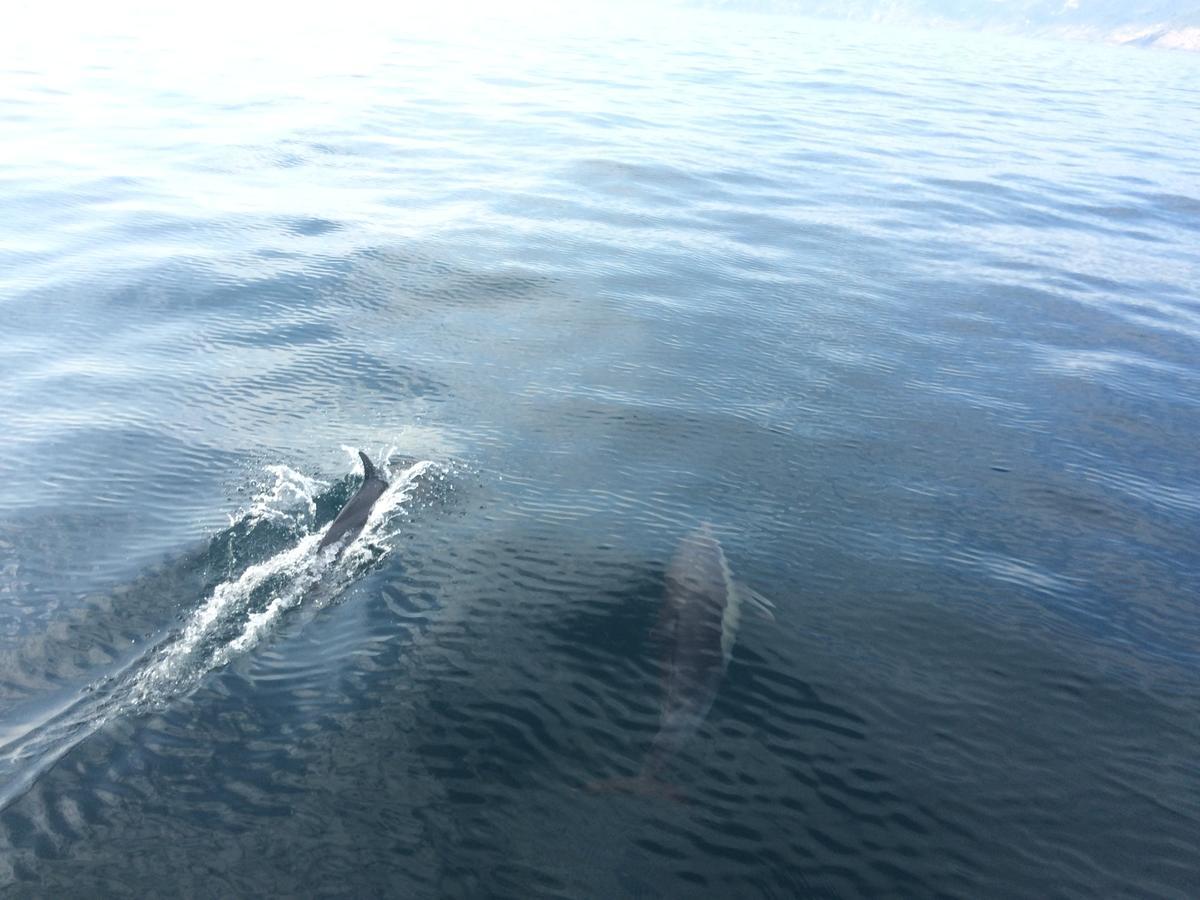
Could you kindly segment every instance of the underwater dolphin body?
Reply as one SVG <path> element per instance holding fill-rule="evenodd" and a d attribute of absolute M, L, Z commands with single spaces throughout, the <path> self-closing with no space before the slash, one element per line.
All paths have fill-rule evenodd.
<path fill-rule="evenodd" d="M 382 477 L 364 452 L 360 450 L 358 454 L 363 464 L 364 480 L 359 489 L 345 505 L 331 524 L 318 545 L 318 551 L 343 540 L 352 541 L 362 530 L 366 523 L 372 508 L 388 486 L 388 482 Z"/>
<path fill-rule="evenodd" d="M 679 750 L 694 736 L 713 705 L 730 660 L 743 609 L 747 606 L 773 622 L 769 600 L 733 580 L 723 549 L 707 523 L 683 539 L 667 570 L 665 599 L 657 630 L 664 645 L 663 697 L 660 725 L 639 775 L 631 779 L 616 779 L 599 783 L 596 788 L 647 794 L 673 794 L 674 790 L 659 779 L 662 772 Z"/>
<path fill-rule="evenodd" d="M 683 539 L 668 569 L 666 595 L 660 628 L 666 641 L 664 691 L 659 732 L 654 739 L 645 769 L 653 775 L 693 736 L 706 717 L 716 697 L 731 658 L 743 610 L 748 604 L 763 615 L 771 618 L 769 601 L 733 580 L 723 549 L 707 523 Z"/>

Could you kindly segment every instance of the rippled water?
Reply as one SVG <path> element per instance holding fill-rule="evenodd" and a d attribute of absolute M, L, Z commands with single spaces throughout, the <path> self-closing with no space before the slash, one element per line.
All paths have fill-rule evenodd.
<path fill-rule="evenodd" d="M 1195 896 L 1200 892 L 1200 526 L 1200 299 L 1200 60 L 1186 55 L 698 14 L 499 20 L 209 17 L 17 22 L 0 45 L 0 883 L 16 895 L 140 894 L 502 897 Z M 596 790 L 640 771 L 660 725 L 666 643 L 657 625 L 676 548 L 701 522 L 711 523 L 734 578 L 775 602 L 775 621 L 743 614 L 730 664 L 705 721 L 663 771 L 669 792 Z M 361 538 L 340 558 L 315 553 L 321 530 L 357 486 L 356 447 L 388 460 L 394 488 Z"/>

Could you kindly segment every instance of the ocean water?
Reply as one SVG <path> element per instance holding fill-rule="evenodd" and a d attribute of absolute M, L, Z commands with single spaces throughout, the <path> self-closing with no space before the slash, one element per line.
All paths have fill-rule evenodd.
<path fill-rule="evenodd" d="M 488 17 L 465 7 L 374 19 L 341 10 L 264 15 L 228 6 L 213 12 L 18 16 L 0 39 L 0 879 L 5 896 L 792 897 L 1194 897 L 1200 894 L 1200 155 L 1200 58 L 1181 54 L 695 12 Z M 642 795 L 593 788 L 640 771 L 660 723 L 664 649 L 655 629 L 675 548 L 709 522 L 735 579 L 775 602 L 775 621 L 745 614 L 711 711 L 663 774 L 671 790 Z M 357 447 L 388 465 L 392 486 L 361 538 L 334 561 L 314 551 L 320 532 L 358 485 Z"/>

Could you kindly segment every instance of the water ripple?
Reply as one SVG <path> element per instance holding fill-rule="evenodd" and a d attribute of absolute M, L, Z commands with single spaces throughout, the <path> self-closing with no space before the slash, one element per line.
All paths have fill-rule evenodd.
<path fill-rule="evenodd" d="M 441 10 L 321 18 L 145 10 L 135 29 L 109 11 L 0 35 L 5 167 L 0 183 L 0 738 L 9 766 L 0 821 L 0 886 L 23 893 L 394 894 L 409 896 L 1031 896 L 1195 896 L 1194 836 L 1200 819 L 1196 437 L 1199 432 L 1195 61 L 1191 57 L 696 11 L 595 16 L 565 7 L 533 19 L 448 16 Z M 662 722 L 664 654 L 660 617 L 676 547 L 701 522 L 710 522 L 734 579 L 775 602 L 775 623 L 745 615 L 710 710 L 649 795 L 594 789 L 641 772 Z M 354 488 L 338 446 L 395 449 L 395 467 L 416 479 L 363 556 L 323 567 L 313 539 Z"/>

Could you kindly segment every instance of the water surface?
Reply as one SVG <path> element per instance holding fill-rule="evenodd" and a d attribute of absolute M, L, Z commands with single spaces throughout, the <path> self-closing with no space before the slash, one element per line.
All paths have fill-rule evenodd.
<path fill-rule="evenodd" d="M 0 56 L 0 576 L 0 883 L 16 895 L 375 895 L 460 897 L 1197 896 L 1200 813 L 1200 477 L 1200 305 L 1200 61 L 1187 55 L 722 15 L 494 20 L 134 19 L 20 25 Z M 776 602 L 776 623 L 746 616 L 712 713 L 670 770 L 681 800 L 588 792 L 593 781 L 636 774 L 658 727 L 661 649 L 652 637 L 674 548 L 699 522 L 712 522 L 736 577 Z M 355 447 L 389 461 L 396 493 L 351 554 L 332 562 L 315 555 L 317 535 L 356 486 Z"/>

